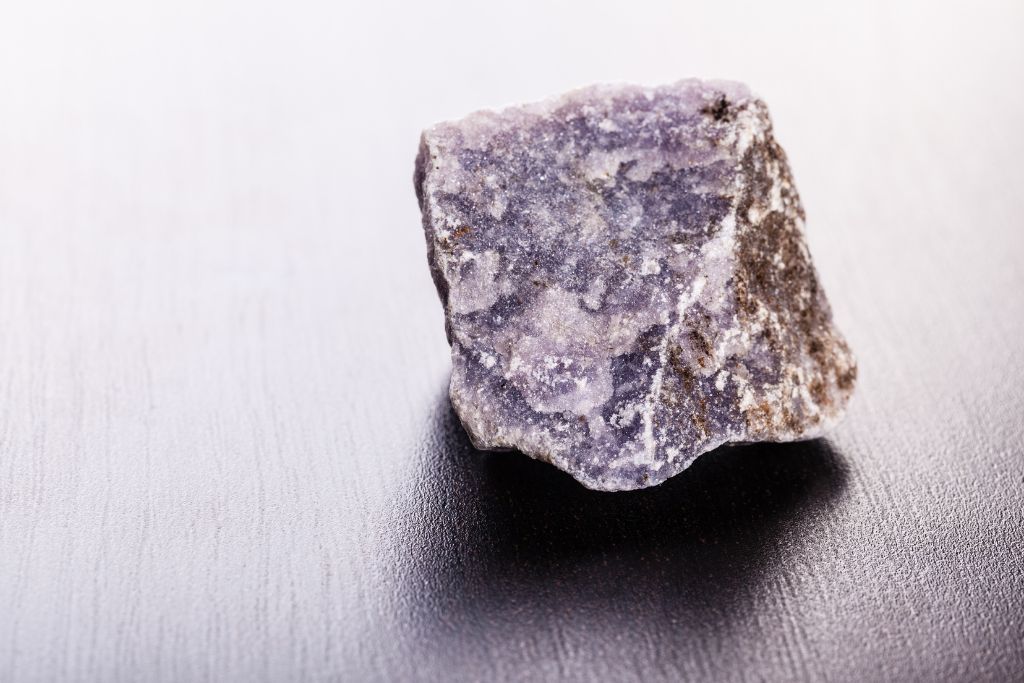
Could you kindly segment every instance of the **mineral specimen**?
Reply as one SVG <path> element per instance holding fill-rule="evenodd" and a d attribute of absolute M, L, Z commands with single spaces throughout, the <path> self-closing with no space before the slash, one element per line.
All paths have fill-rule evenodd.
<path fill-rule="evenodd" d="M 624 490 L 656 485 L 684 469 L 700 454 L 726 443 L 807 439 L 820 435 L 840 419 L 854 386 L 857 365 L 835 325 L 803 237 L 804 215 L 784 154 L 774 138 L 766 106 L 741 83 L 687 80 L 666 87 L 594 86 L 543 103 L 471 115 L 457 122 L 439 124 L 423 133 L 414 175 L 427 240 L 429 265 L 444 307 L 453 365 L 449 398 L 475 446 L 484 449 L 516 449 L 563 469 L 591 489 Z"/>

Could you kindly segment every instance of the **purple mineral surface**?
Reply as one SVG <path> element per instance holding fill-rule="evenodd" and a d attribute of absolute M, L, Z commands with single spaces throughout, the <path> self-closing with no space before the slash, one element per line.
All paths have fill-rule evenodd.
<path fill-rule="evenodd" d="M 588 488 L 626 491 L 655 485 L 682 471 L 702 453 L 728 443 L 816 438 L 840 419 L 856 382 L 856 362 L 833 320 L 803 237 L 804 214 L 783 151 L 774 139 L 766 105 L 740 83 L 686 80 L 664 87 L 594 86 L 542 103 L 471 115 L 459 121 L 436 125 L 423 133 L 415 174 L 431 271 L 443 304 L 452 359 L 450 401 L 475 446 L 484 449 L 515 449 L 565 470 Z"/>

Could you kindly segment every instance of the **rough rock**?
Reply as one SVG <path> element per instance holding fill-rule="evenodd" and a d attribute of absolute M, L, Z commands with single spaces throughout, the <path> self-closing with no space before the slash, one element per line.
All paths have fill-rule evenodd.
<path fill-rule="evenodd" d="M 431 271 L 443 304 L 452 359 L 450 400 L 476 448 L 515 449 L 559 467 L 593 489 L 624 490 L 656 485 L 687 467 L 700 454 L 727 443 L 817 438 L 840 419 L 855 384 L 856 363 L 847 344 L 836 328 L 804 240 L 804 214 L 783 152 L 775 140 L 766 106 L 741 83 L 687 80 L 666 87 L 594 86 L 542 103 L 471 115 L 459 121 L 439 124 L 423 133 L 415 173 Z"/>

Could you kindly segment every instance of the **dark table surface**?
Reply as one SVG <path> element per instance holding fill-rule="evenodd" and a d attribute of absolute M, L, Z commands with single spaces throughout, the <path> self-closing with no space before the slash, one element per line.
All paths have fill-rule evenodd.
<path fill-rule="evenodd" d="M 301 3 L 39 4 L 5 8 L 0 19 L 0 681 L 580 680 L 1007 680 L 1024 678 L 1024 291 L 1024 42 L 1021 4 L 849 3 L 840 7 L 610 4 L 377 4 L 348 8 Z M 595 81 L 664 82 L 691 75 L 745 79 L 768 101 L 807 209 L 810 246 L 840 326 L 860 358 L 860 383 L 845 422 L 823 441 L 720 449 L 661 487 L 634 493 L 600 494 L 523 455 L 475 453 L 449 408 L 442 314 L 429 278 L 410 175 L 420 128 L 477 108 L 531 100 Z"/>

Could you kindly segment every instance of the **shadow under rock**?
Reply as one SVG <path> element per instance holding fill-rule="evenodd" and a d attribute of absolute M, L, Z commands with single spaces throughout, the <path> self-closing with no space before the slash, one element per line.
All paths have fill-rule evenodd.
<path fill-rule="evenodd" d="M 428 430 L 413 500 L 407 502 L 402 522 L 393 537 L 408 619 L 425 642 L 496 641 L 549 628 L 646 633 L 646 638 L 671 637 L 674 643 L 728 629 L 735 613 L 750 613 L 772 576 L 785 570 L 801 537 L 815 534 L 847 482 L 847 471 L 842 457 L 825 441 L 724 447 L 700 457 L 689 469 L 655 488 L 631 492 L 606 493 L 588 490 L 554 467 L 519 454 L 475 451 L 444 396 Z"/>

